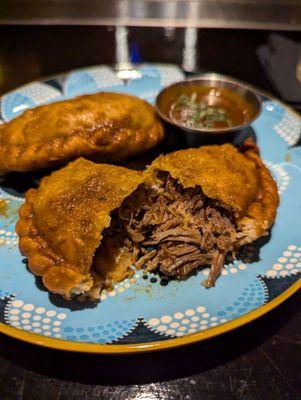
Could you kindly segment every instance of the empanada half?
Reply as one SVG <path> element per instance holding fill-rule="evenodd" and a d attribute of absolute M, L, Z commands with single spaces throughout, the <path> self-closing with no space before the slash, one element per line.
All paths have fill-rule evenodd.
<path fill-rule="evenodd" d="M 157 246 L 146 266 L 149 269 L 158 268 L 164 274 L 180 278 L 185 276 L 198 267 L 206 265 L 211 266 L 209 277 L 203 282 L 206 287 L 214 286 L 223 266 L 227 253 L 234 255 L 239 247 L 267 234 L 269 228 L 275 220 L 279 199 L 276 183 L 260 158 L 258 149 L 253 142 L 245 142 L 240 151 L 230 144 L 218 146 L 204 146 L 199 149 L 182 150 L 157 158 L 147 170 L 144 180 L 158 195 L 150 209 L 146 210 L 144 217 L 146 228 L 148 221 L 152 221 L 152 240 L 146 240 L 147 245 Z"/>
<path fill-rule="evenodd" d="M 19 244 L 21 252 L 28 258 L 29 269 L 37 276 L 42 276 L 44 285 L 52 292 L 60 294 L 68 299 L 77 294 L 84 294 L 97 299 L 101 288 L 110 286 L 112 282 L 124 279 L 132 273 L 130 267 L 132 263 L 131 254 L 120 254 L 118 249 L 112 254 L 113 262 L 116 258 L 120 263 L 111 272 L 110 265 L 106 265 L 107 270 L 99 274 L 92 270 L 92 262 L 94 254 L 101 241 L 103 232 L 110 224 L 111 219 L 110 213 L 121 205 L 122 201 L 133 192 L 142 181 L 142 173 L 113 165 L 97 164 L 83 159 L 79 159 L 62 169 L 54 172 L 48 177 L 43 178 L 38 189 L 30 189 L 26 194 L 26 201 L 19 211 L 20 219 L 15 227 L 20 239 Z M 126 266 L 121 266 L 123 257 L 130 259 Z"/>

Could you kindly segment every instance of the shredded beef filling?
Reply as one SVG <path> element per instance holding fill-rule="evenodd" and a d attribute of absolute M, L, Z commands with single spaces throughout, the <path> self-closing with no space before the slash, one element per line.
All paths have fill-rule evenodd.
<path fill-rule="evenodd" d="M 226 210 L 205 196 L 199 188 L 184 188 L 167 173 L 160 172 L 158 176 L 160 184 L 152 189 L 141 187 L 134 192 L 132 196 L 126 199 L 114 217 L 111 226 L 105 235 L 122 237 L 123 245 L 133 252 L 133 261 L 137 268 L 144 268 L 149 271 L 158 270 L 166 276 L 181 278 L 189 274 L 198 267 L 207 265 L 211 266 L 208 278 L 202 283 L 208 288 L 214 286 L 216 281 L 220 274 L 223 266 L 226 254 L 233 251 L 237 233 L 234 221 L 230 212 Z"/>

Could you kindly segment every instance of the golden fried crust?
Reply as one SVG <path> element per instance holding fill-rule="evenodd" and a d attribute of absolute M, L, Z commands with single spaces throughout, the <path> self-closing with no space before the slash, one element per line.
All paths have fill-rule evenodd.
<path fill-rule="evenodd" d="M 147 181 L 151 182 L 157 170 L 167 171 L 185 187 L 200 186 L 206 196 L 219 202 L 226 208 L 233 211 L 238 226 L 241 230 L 239 245 L 252 241 L 265 234 L 267 230 L 274 221 L 279 201 L 277 187 L 270 173 L 261 160 L 255 146 L 248 148 L 246 152 L 242 153 L 229 143 L 219 146 L 204 146 L 198 149 L 182 150 L 157 158 L 149 168 Z"/>
<path fill-rule="evenodd" d="M 23 255 L 27 256 L 30 270 L 36 275 L 43 276 L 43 283 L 51 292 L 58 293 L 67 298 L 71 298 L 71 290 L 80 284 L 85 284 L 90 288 L 94 285 L 89 273 L 94 253 L 102 238 L 101 232 L 110 224 L 110 212 L 120 206 L 125 197 L 134 191 L 142 180 L 142 173 L 113 165 L 96 164 L 83 159 L 79 159 L 62 169 L 53 173 L 42 180 L 39 188 L 29 190 L 26 195 L 26 201 L 19 211 L 20 218 L 15 228 L 20 238 L 20 249 Z"/>
<path fill-rule="evenodd" d="M 212 146 L 204 146 L 198 149 L 192 149 L 182 150 L 157 158 L 150 167 L 152 168 L 167 171 L 185 187 L 200 186 L 207 197 L 220 201 L 238 215 L 242 215 L 256 194 L 257 188 L 256 165 L 245 157 L 233 146 L 229 144 L 220 146 L 216 145 Z"/>
<path fill-rule="evenodd" d="M 140 153 L 154 146 L 161 141 L 164 135 L 163 127 L 151 105 L 136 97 L 124 94 L 102 93 L 81 96 L 74 99 L 48 104 L 25 111 L 22 115 L 7 123 L 0 126 L 0 172 L 36 170 L 74 159 L 79 156 L 86 155 L 98 154 L 100 159 L 113 161 L 122 160 L 128 156 Z"/>
<path fill-rule="evenodd" d="M 270 226 L 274 223 L 276 216 L 277 208 L 279 204 L 279 198 L 277 186 L 269 171 L 264 164 L 255 148 L 247 150 L 244 154 L 244 156 L 255 163 L 257 170 L 257 177 L 259 182 L 256 196 L 250 204 L 243 217 L 238 221 L 238 225 L 242 233 L 240 243 L 240 245 L 251 242 L 264 235 L 265 235 Z"/>

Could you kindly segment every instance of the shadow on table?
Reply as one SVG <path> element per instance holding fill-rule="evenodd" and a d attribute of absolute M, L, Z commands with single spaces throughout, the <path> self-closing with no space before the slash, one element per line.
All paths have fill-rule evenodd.
<path fill-rule="evenodd" d="M 277 332 L 287 323 L 297 310 L 299 302 L 296 301 L 295 295 L 269 314 L 258 320 L 246 326 L 224 335 L 205 342 L 177 349 L 159 352 L 134 355 L 105 356 L 63 352 L 44 348 L 24 343 L 0 334 L 0 355 L 20 366 L 38 373 L 59 379 L 92 384 L 104 384 L 119 385 L 163 381 L 185 377 L 211 369 L 239 357 L 255 348 Z"/>

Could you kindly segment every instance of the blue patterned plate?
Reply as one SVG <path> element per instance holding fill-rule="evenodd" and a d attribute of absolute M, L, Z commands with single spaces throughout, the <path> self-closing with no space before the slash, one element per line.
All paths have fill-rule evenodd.
<path fill-rule="evenodd" d="M 208 269 L 203 269 L 185 281 L 161 281 L 157 276 L 139 271 L 133 277 L 118 284 L 112 291 L 102 293 L 100 303 L 68 302 L 47 292 L 40 283 L 26 268 L 26 261 L 18 251 L 18 241 L 14 228 L 17 218 L 17 211 L 23 200 L 23 196 L 4 180 L 0 187 L 0 196 L 7 204 L 6 214 L 0 218 L 0 331 L 29 342 L 59 349 L 103 353 L 115 353 L 143 351 L 174 347 L 212 337 L 242 325 L 269 311 L 287 298 L 301 286 L 301 222 L 299 216 L 301 205 L 301 149 L 295 146 L 300 139 L 301 121 L 299 116 L 278 101 L 264 97 L 263 111 L 252 127 L 262 152 L 262 157 L 277 181 L 281 200 L 277 218 L 271 236 L 243 249 L 239 259 L 225 266 L 215 288 L 206 290 L 200 283 L 208 273 Z M 103 90 L 130 93 L 152 102 L 161 88 L 183 78 L 182 72 L 176 66 L 146 64 L 138 67 L 137 78 L 125 84 L 108 66 L 100 66 L 74 71 L 68 74 L 24 86 L 2 97 L 1 102 L 1 117 L 3 121 L 9 121 L 27 109 L 41 104 L 79 95 Z"/>

